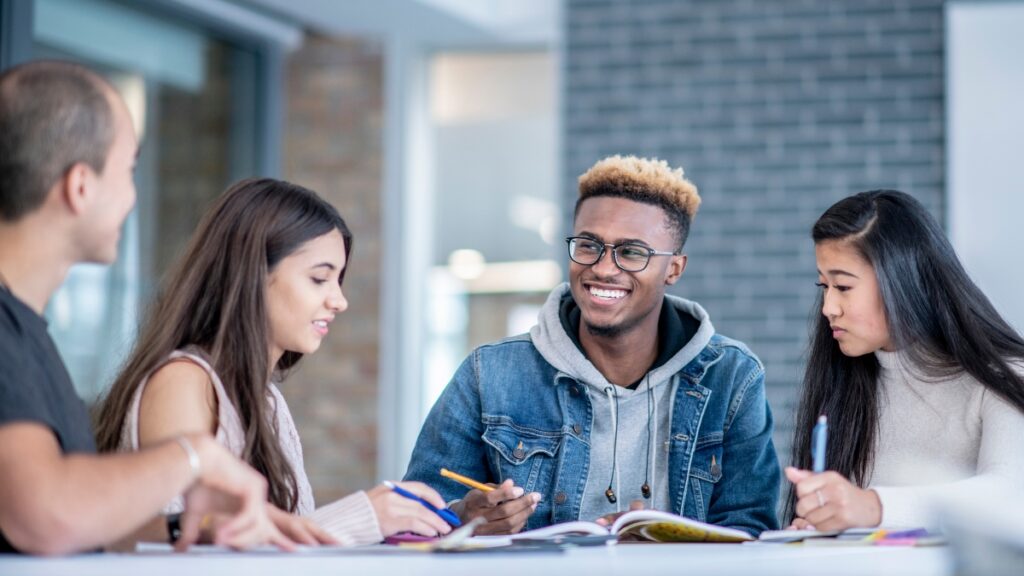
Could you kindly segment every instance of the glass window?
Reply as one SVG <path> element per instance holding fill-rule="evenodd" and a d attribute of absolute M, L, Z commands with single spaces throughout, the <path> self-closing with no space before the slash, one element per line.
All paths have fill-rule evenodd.
<path fill-rule="evenodd" d="M 141 145 L 136 174 L 138 201 L 124 228 L 118 260 L 113 266 L 79 265 L 73 268 L 47 310 L 51 330 L 80 394 L 91 401 L 109 385 L 134 338 L 141 304 L 149 301 L 160 277 L 181 250 L 208 204 L 226 185 L 240 177 L 258 173 L 256 107 L 258 54 L 218 36 L 193 23 L 146 12 L 137 4 L 103 0 L 36 0 L 34 7 L 34 57 L 76 60 L 105 75 L 123 96 L 133 116 Z"/>
<path fill-rule="evenodd" d="M 559 262 L 564 258 L 564 243 L 560 237 L 561 215 L 557 193 L 558 169 L 556 71 L 551 52 L 441 53 L 434 56 L 430 66 L 430 123 L 433 143 L 434 257 L 427 302 L 427 327 L 421 417 L 425 415 L 468 352 L 475 346 L 527 331 L 536 321 L 536 316 L 549 291 L 563 279 Z"/>

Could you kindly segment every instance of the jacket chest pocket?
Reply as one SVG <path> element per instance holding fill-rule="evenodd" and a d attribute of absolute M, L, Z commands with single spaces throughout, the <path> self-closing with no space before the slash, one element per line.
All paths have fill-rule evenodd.
<path fill-rule="evenodd" d="M 564 433 L 557 431 L 549 432 L 523 428 L 510 423 L 488 424 L 481 438 L 491 449 L 490 463 L 497 478 L 501 481 L 511 478 L 516 485 L 524 488 L 527 493 L 535 491 L 536 487 L 548 487 L 556 465 L 556 457 L 563 440 Z"/>
<path fill-rule="evenodd" d="M 723 435 L 720 431 L 700 436 L 695 450 L 690 471 L 690 483 L 689 490 L 692 495 L 693 509 L 689 510 L 693 517 L 701 521 L 706 521 L 707 513 L 716 485 L 722 476 Z"/>

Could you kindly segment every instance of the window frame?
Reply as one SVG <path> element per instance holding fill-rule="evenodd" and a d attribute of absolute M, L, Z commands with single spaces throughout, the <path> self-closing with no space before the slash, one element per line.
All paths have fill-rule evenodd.
<path fill-rule="evenodd" d="M 252 52 L 257 58 L 255 112 L 256 165 L 260 176 L 280 177 L 282 161 L 282 143 L 285 105 L 284 78 L 285 53 L 301 41 L 301 29 L 280 24 L 280 30 L 271 30 L 266 24 L 256 25 L 270 19 L 243 8 L 226 4 L 219 0 L 207 0 L 201 3 L 188 0 L 142 0 L 126 5 L 131 9 L 146 12 L 198 26 L 212 37 Z M 0 71 L 33 59 L 34 0 L 0 0 Z M 233 174 L 234 179 L 255 174 Z M 240 22 L 247 13 L 252 21 Z"/>

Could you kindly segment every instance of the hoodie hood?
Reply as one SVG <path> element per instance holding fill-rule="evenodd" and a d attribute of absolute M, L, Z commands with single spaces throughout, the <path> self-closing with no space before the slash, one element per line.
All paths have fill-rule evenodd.
<path fill-rule="evenodd" d="M 563 283 L 553 289 L 542 308 L 537 323 L 529 332 L 535 347 L 545 360 L 561 372 L 602 392 L 611 385 L 600 371 L 583 355 L 563 328 L 559 315 L 560 301 L 570 289 L 568 283 Z M 675 313 L 692 317 L 699 322 L 699 329 L 684 346 L 666 363 L 648 373 L 647 378 L 651 387 L 667 382 L 706 347 L 714 334 L 714 328 L 706 311 L 696 302 L 666 294 L 664 305 L 670 307 Z"/>

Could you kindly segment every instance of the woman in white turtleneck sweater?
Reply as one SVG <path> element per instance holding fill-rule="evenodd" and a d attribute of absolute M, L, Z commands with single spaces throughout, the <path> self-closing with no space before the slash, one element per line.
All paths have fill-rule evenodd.
<path fill-rule="evenodd" d="M 934 501 L 975 497 L 997 484 L 1024 493 L 1024 369 L 1024 340 L 1004 321 L 966 273 L 940 227 L 919 202 L 900 192 L 883 190 L 857 194 L 837 202 L 820 217 L 812 230 L 822 297 L 819 316 L 812 340 L 795 434 L 793 463 L 785 473 L 794 486 L 787 511 L 792 527 L 825 530 L 881 526 L 929 526 Z M 827 415 L 829 424 L 826 472 L 815 474 L 810 469 L 810 431 L 818 415 Z"/>

